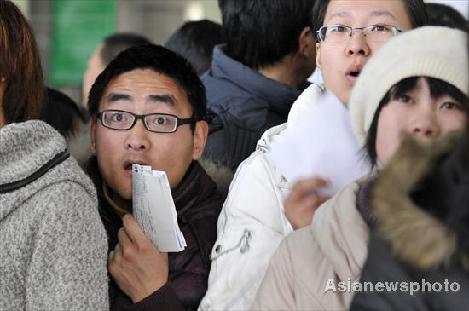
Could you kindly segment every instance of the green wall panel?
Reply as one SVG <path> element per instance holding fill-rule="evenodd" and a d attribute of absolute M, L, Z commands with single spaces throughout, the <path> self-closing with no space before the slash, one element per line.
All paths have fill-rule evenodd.
<path fill-rule="evenodd" d="M 101 41 L 103 37 L 115 32 L 117 21 L 117 0 L 51 0 L 51 58 L 49 72 L 49 79 L 52 85 L 59 86 L 75 86 L 81 84 L 83 73 L 86 68 L 87 60 L 89 56 Z"/>

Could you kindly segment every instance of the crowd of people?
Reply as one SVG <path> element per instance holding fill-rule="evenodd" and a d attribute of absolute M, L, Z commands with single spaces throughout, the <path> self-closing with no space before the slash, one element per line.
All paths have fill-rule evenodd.
<path fill-rule="evenodd" d="M 0 310 L 465 310 L 469 310 L 469 123 L 469 25 L 466 18 L 450 7 L 417 0 L 217 0 L 222 14 L 222 25 L 206 20 L 184 23 L 163 46 L 135 33 L 115 33 L 105 38 L 90 57 L 83 81 L 83 100 L 80 104 L 45 84 L 38 51 L 31 27 L 18 8 L 9 0 L 0 1 Z M 188 246 L 181 252 L 164 252 L 156 246 L 133 215 L 132 164 L 147 165 L 166 174 L 177 214 L 177 223 Z"/>

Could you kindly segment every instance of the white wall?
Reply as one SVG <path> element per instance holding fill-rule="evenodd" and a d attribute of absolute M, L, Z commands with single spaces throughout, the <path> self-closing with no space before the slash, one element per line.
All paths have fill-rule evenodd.
<path fill-rule="evenodd" d="M 188 20 L 209 19 L 221 23 L 221 14 L 217 4 L 217 0 L 119 0 L 118 31 L 124 31 L 142 33 L 156 43 L 164 44 L 168 38 L 184 21 Z"/>

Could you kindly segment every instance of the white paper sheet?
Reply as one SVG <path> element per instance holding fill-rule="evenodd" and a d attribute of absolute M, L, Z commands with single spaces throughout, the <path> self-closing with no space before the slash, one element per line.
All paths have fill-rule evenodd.
<path fill-rule="evenodd" d="M 331 181 L 331 186 L 318 191 L 324 195 L 332 195 L 348 184 L 370 172 L 370 165 L 365 159 L 364 155 L 353 133 L 347 108 L 331 93 L 326 92 L 309 110 L 301 122 L 289 127 L 274 139 L 268 157 L 271 162 L 278 168 L 280 172 L 287 180 L 290 187 L 297 181 L 303 178 L 316 176 L 325 178 Z"/>
<path fill-rule="evenodd" d="M 134 164 L 132 166 L 132 192 L 133 214 L 136 220 L 143 229 L 145 233 L 159 250 L 163 252 L 178 252 L 183 250 L 187 246 L 184 237 L 177 224 L 177 212 L 171 194 L 170 186 L 165 172 L 154 170 L 149 166 Z"/>

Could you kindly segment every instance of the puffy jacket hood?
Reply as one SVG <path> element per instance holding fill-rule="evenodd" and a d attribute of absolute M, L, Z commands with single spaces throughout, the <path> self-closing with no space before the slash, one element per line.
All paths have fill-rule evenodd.
<path fill-rule="evenodd" d="M 7 125 L 0 129 L 0 221 L 15 209 L 21 206 L 24 201 L 28 199 L 35 193 L 51 184 L 66 180 L 81 184 L 91 196 L 95 196 L 95 192 L 89 180 L 78 167 L 75 160 L 66 157 L 66 151 L 67 147 L 65 139 L 49 125 L 41 121 L 35 120 L 21 123 Z M 21 185 L 13 189 L 7 187 L 17 182 Z M 48 168 L 41 177 L 37 175 L 43 168 Z M 61 157 L 56 166 L 52 165 L 53 160 Z"/>
<path fill-rule="evenodd" d="M 378 227 L 384 238 L 389 241 L 393 252 L 395 256 L 416 268 L 423 269 L 428 269 L 437 267 L 455 260 L 462 263 L 469 272 L 469 253 L 462 248 L 461 241 L 467 241 L 467 223 L 469 216 L 468 203 L 468 155 L 461 143 L 461 138 L 459 134 L 452 134 L 442 140 L 429 144 L 420 144 L 409 138 L 403 142 L 402 146 L 381 174 L 373 191 L 373 210 L 377 219 Z"/>

